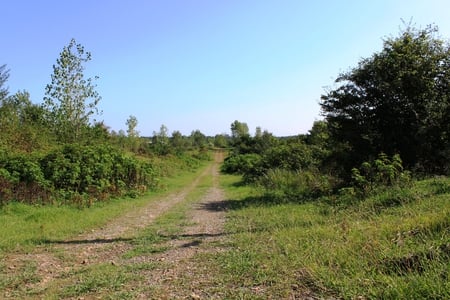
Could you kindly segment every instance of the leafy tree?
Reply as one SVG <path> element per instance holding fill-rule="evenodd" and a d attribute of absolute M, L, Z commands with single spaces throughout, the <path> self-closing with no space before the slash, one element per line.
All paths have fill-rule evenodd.
<path fill-rule="evenodd" d="M 228 145 L 228 137 L 224 134 L 216 134 L 214 138 L 214 146 L 217 147 L 222 148 L 226 148 Z"/>
<path fill-rule="evenodd" d="M 163 123 L 160 128 L 159 132 L 153 132 L 152 144 L 156 152 L 161 155 L 165 155 L 169 154 L 170 147 L 169 146 L 168 128 Z"/>
<path fill-rule="evenodd" d="M 249 135 L 249 129 L 247 124 L 243 122 L 240 122 L 236 120 L 231 124 L 231 128 L 232 138 L 234 139 L 238 139 Z"/>
<path fill-rule="evenodd" d="M 257 128 L 256 126 L 255 134 L 255 138 L 258 138 L 262 136 L 262 129 L 259 125 Z"/>
<path fill-rule="evenodd" d="M 45 112 L 42 107 L 31 102 L 29 93 L 26 91 L 19 91 L 3 100 L 0 106 L 0 128 L 2 128 L 0 135 L 3 145 L 16 152 L 16 150 L 29 152 L 40 148 L 50 144 L 52 139 L 44 123 Z"/>
<path fill-rule="evenodd" d="M 130 115 L 126 122 L 127 128 L 128 126 L 127 133 L 129 137 L 137 137 L 139 136 L 139 132 L 136 129 L 138 122 L 137 118 L 135 116 L 131 115 Z"/>
<path fill-rule="evenodd" d="M 170 139 L 170 143 L 175 152 L 180 153 L 184 150 L 186 149 L 187 144 L 187 140 L 185 139 L 180 131 L 174 131 Z"/>
<path fill-rule="evenodd" d="M 194 130 L 196 131 L 192 131 L 190 138 L 194 147 L 200 148 L 205 147 L 207 143 L 207 139 L 205 135 L 199 130 Z"/>
<path fill-rule="evenodd" d="M 64 47 L 57 62 L 53 67 L 53 73 L 51 76 L 51 83 L 47 85 L 44 100 L 44 106 L 49 112 L 49 118 L 50 124 L 62 141 L 71 142 L 75 141 L 80 137 L 83 127 L 89 127 L 90 117 L 98 112 L 97 105 L 101 98 L 95 88 L 92 78 L 84 79 L 84 72 L 85 69 L 84 64 L 91 60 L 91 53 L 84 50 L 83 46 L 72 39 L 68 46 Z"/>
<path fill-rule="evenodd" d="M 279 144 L 279 140 L 273 136 L 274 135 L 266 130 L 265 129 L 262 133 L 257 130 L 257 134 L 255 136 L 253 140 L 253 148 L 255 153 L 263 154 L 264 153 L 268 150 L 274 147 L 275 147 Z"/>
<path fill-rule="evenodd" d="M 1 65 L 0 68 L 0 105 L 7 97 L 9 92 L 7 87 L 5 87 L 5 83 L 6 83 L 9 77 L 9 71 L 10 70 L 6 69 L 6 65 Z"/>
<path fill-rule="evenodd" d="M 249 133 L 249 129 L 247 124 L 236 120 L 231 125 L 231 144 L 233 148 L 233 152 L 243 154 L 254 153 L 253 140 Z"/>
<path fill-rule="evenodd" d="M 329 125 L 330 133 L 336 148 L 342 151 L 335 156 L 337 160 L 346 163 L 346 171 L 364 161 L 375 157 L 382 152 L 391 155 L 399 153 L 407 167 L 420 166 L 426 171 L 432 173 L 449 172 L 450 150 L 450 88 L 450 45 L 437 37 L 437 28 L 431 27 L 421 30 L 409 26 L 396 38 L 385 39 L 382 51 L 360 61 L 358 66 L 339 76 L 336 81 L 339 86 L 321 97 L 321 107 Z"/>

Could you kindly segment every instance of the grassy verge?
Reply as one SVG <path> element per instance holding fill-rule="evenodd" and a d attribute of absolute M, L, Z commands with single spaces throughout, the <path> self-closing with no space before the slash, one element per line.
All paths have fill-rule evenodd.
<path fill-rule="evenodd" d="M 450 179 L 434 179 L 418 182 L 409 190 L 394 190 L 383 192 L 349 207 L 337 207 L 325 202 L 298 204 L 272 204 L 255 190 L 237 185 L 239 177 L 223 176 L 222 184 L 228 194 L 230 209 L 227 230 L 232 236 L 231 249 L 214 258 L 219 268 L 218 276 L 223 285 L 234 288 L 226 290 L 228 297 L 237 297 L 249 299 L 262 299 L 269 295 L 273 298 L 305 297 L 312 294 L 324 297 L 375 299 L 450 299 Z"/>
<path fill-rule="evenodd" d="M 0 208 L 0 258 L 5 252 L 16 251 L 28 251 L 33 247 L 48 239 L 56 239 L 61 240 L 93 228 L 102 226 L 119 215 L 147 204 L 151 201 L 157 201 L 162 197 L 170 192 L 176 191 L 182 188 L 204 169 L 205 162 L 197 167 L 197 171 L 184 170 L 173 176 L 164 178 L 161 184 L 165 189 L 155 192 L 150 192 L 143 197 L 122 199 L 115 199 L 102 203 L 96 203 L 89 208 L 80 208 L 68 206 L 36 206 L 17 203 L 11 203 Z"/>

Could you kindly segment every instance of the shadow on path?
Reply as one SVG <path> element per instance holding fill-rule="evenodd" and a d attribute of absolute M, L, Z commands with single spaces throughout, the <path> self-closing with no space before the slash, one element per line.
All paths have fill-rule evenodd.
<path fill-rule="evenodd" d="M 120 237 L 116 238 L 109 238 L 111 239 L 105 238 L 101 239 L 99 238 L 95 239 L 75 240 L 54 240 L 48 239 L 36 240 L 35 242 L 38 244 L 60 244 L 64 245 L 93 244 L 106 244 L 118 242 L 128 242 L 134 240 L 131 238 L 123 238 Z"/>

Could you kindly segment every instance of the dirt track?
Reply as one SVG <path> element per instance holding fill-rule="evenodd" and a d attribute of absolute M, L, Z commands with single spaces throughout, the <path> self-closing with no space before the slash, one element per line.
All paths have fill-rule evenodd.
<path fill-rule="evenodd" d="M 66 281 L 74 271 L 91 266 L 108 263 L 118 265 L 147 262 L 155 262 L 157 267 L 142 274 L 145 278 L 144 282 L 132 284 L 129 288 L 141 290 L 140 294 L 134 294 L 134 297 L 146 299 L 155 297 L 149 292 L 155 290 L 158 298 L 198 298 L 202 292 L 197 287 L 208 281 L 207 272 L 198 269 L 203 267 L 197 265 L 190 260 L 196 253 L 222 251 L 214 244 L 223 236 L 224 212 L 219 205 L 224 199 L 222 190 L 218 187 L 218 167 L 223 158 L 223 153 L 216 153 L 213 162 L 202 174 L 180 192 L 172 194 L 157 202 L 152 202 L 145 207 L 126 214 L 114 220 L 102 228 L 96 229 L 65 241 L 56 242 L 52 245 L 45 248 L 38 248 L 30 254 L 12 254 L 6 257 L 2 262 L 11 273 L 17 272 L 25 264 L 31 261 L 37 265 L 36 280 L 29 282 L 26 287 L 21 287 L 22 292 L 10 289 L 1 292 L 0 298 L 14 298 L 21 299 L 25 296 L 38 299 L 45 295 L 50 286 L 53 291 L 60 281 Z M 205 176 L 212 176 L 212 185 L 201 199 L 195 200 L 188 211 L 188 219 L 182 233 L 165 242 L 164 246 L 166 250 L 160 253 L 127 259 L 122 258 L 124 254 L 133 248 L 132 240 L 136 237 L 140 230 L 151 224 L 158 217 L 167 212 L 176 205 L 185 201 L 188 194 L 197 187 L 199 182 Z M 102 298 L 107 295 L 103 293 L 99 295 L 92 294 L 84 295 L 78 299 Z M 149 288 L 141 288 L 135 284 L 139 285 L 146 284 Z"/>

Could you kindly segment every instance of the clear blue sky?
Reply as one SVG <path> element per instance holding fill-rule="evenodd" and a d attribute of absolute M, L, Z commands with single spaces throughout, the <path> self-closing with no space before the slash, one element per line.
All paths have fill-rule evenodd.
<path fill-rule="evenodd" d="M 208 135 L 230 132 L 230 124 L 235 120 L 248 123 L 252 133 L 257 125 L 279 136 L 306 133 L 320 116 L 319 100 L 326 86 L 331 86 L 339 73 L 355 66 L 362 57 L 368 57 L 381 49 L 383 37 L 398 35 L 403 19 L 407 22 L 411 19 L 420 28 L 432 23 L 438 26 L 443 38 L 450 38 L 450 0 L 387 0 L 373 1 L 351 0 L 330 1 L 276 0 L 272 1 L 256 0 L 79 0 L 75 1 L 47 0 L 1 0 L 2 30 L 0 53 L 0 64 L 6 64 L 10 70 L 9 89 L 11 94 L 24 89 L 30 92 L 33 103 L 40 103 L 44 95 L 45 86 L 49 83 L 53 65 L 62 49 L 73 38 L 92 53 L 92 61 L 86 65 L 86 76 L 98 75 L 97 88 L 102 97 L 100 107 L 103 111 L 101 118 L 114 130 L 126 129 L 125 122 L 130 115 L 137 116 L 140 135 L 150 135 L 164 124 L 171 132 L 178 130 L 187 135 L 197 129 Z"/>

